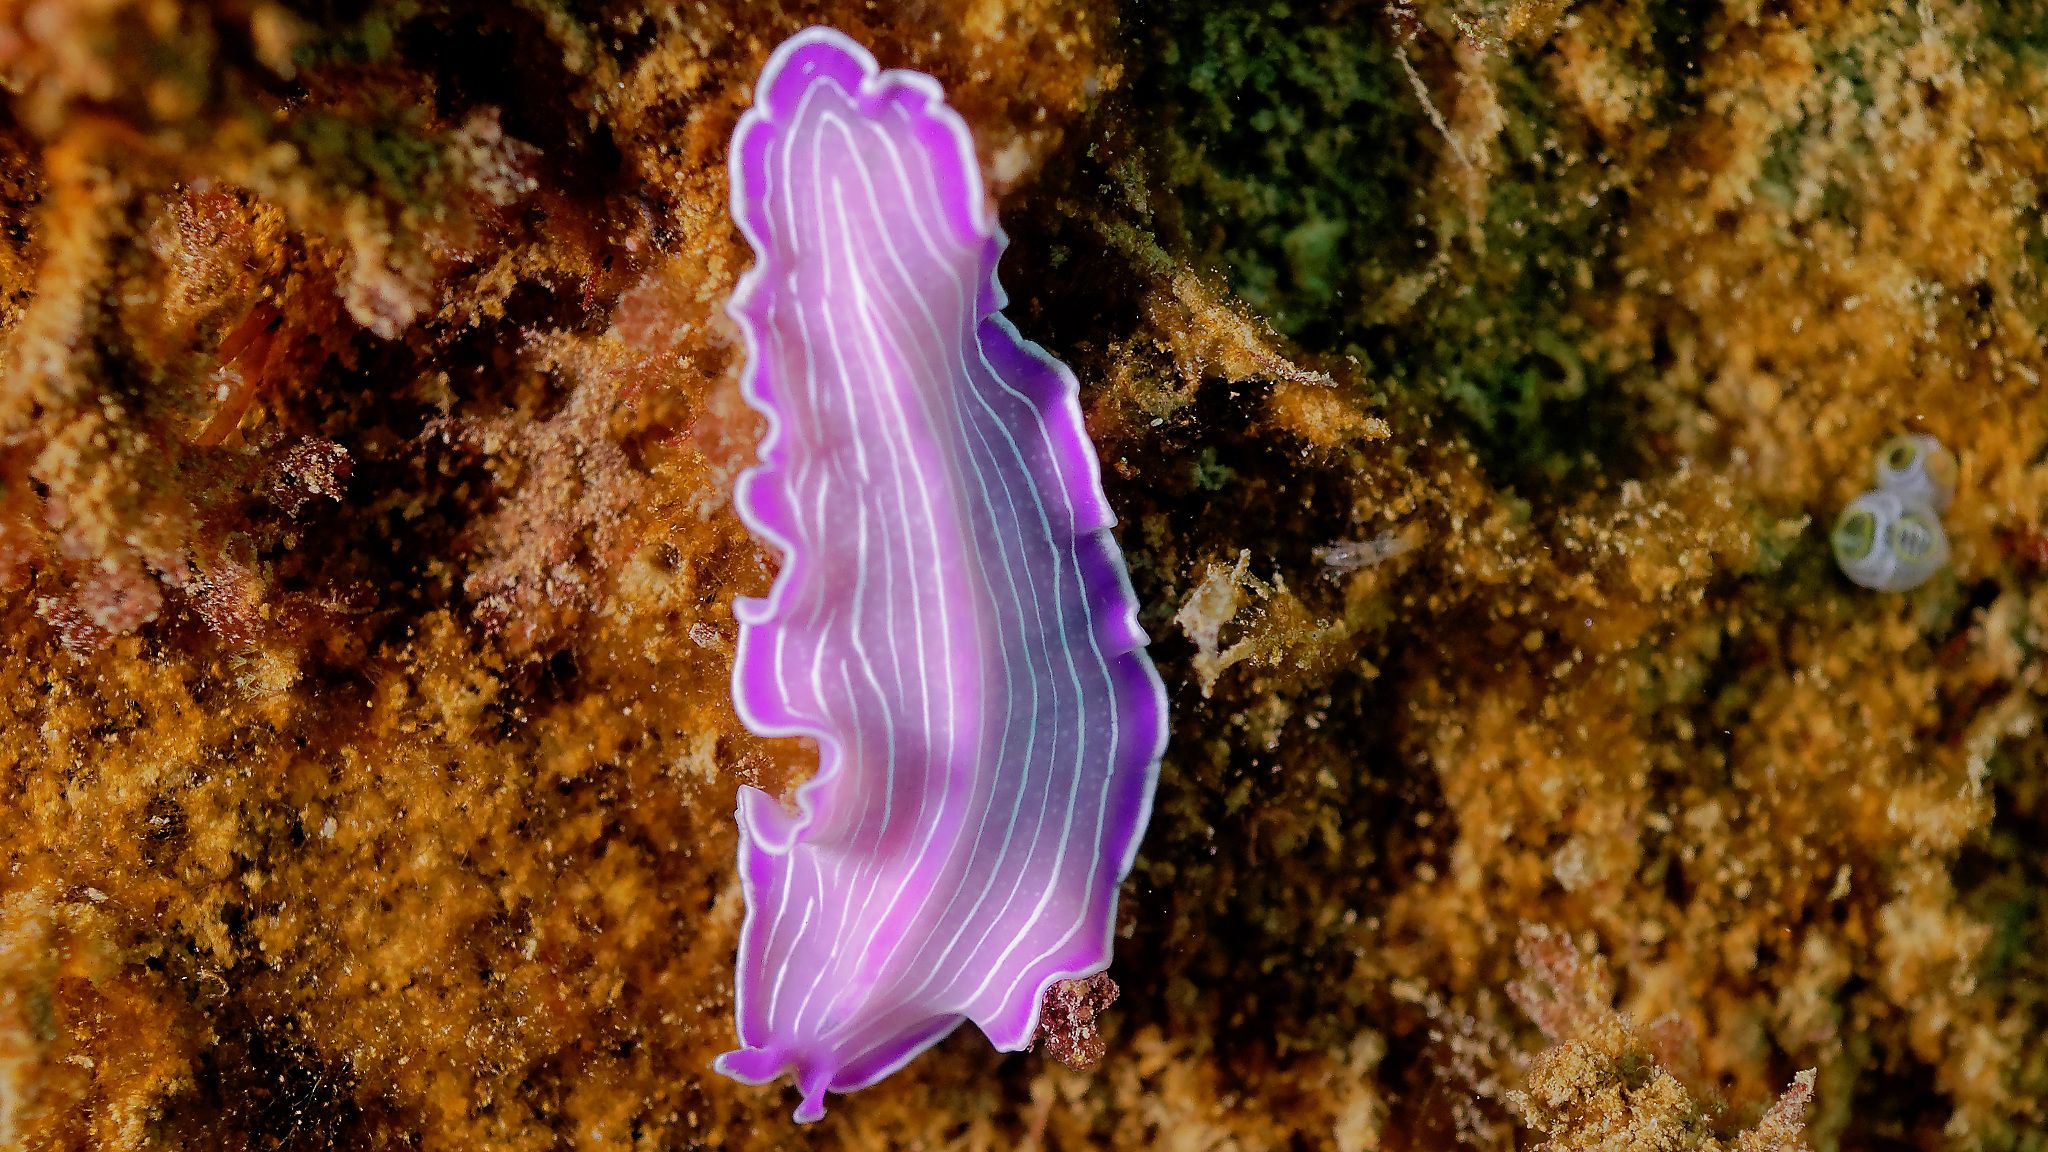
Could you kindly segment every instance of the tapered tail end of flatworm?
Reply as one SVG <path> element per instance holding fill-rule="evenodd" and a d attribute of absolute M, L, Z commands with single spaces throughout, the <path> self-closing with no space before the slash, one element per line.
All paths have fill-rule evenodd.
<path fill-rule="evenodd" d="M 849 1060 L 836 1052 L 803 1052 L 776 1044 L 742 1048 L 722 1054 L 714 1060 L 714 1070 L 736 1081 L 753 1085 L 766 1085 L 790 1072 L 802 1097 L 792 1116 L 799 1123 L 810 1123 L 823 1118 L 825 1093 L 849 1093 L 876 1083 L 951 1033 L 959 1021 L 958 1017 L 926 1020 L 885 1039 Z"/>
<path fill-rule="evenodd" d="M 774 1047 L 745 1048 L 722 1054 L 714 1060 L 714 1070 L 739 1082 L 755 1085 L 768 1084 L 794 1068 L 802 1099 L 793 1115 L 798 1123 L 811 1123 L 823 1117 L 824 1097 L 830 1077 L 829 1071 L 813 1065 L 807 1068 L 786 1050 Z"/>
<path fill-rule="evenodd" d="M 790 1072 L 802 1098 L 793 1118 L 805 1124 L 823 1117 L 825 1092 L 850 1093 L 878 1082 L 950 1034 L 965 1018 L 958 1015 L 925 1016 L 920 1013 L 899 1014 L 889 1025 L 863 1032 L 849 1042 L 778 1035 L 756 1010 L 763 1006 L 751 999 L 762 990 L 743 979 L 737 985 L 741 1048 L 716 1057 L 713 1069 L 739 1082 L 763 1086 Z M 759 966 L 764 958 L 755 952 L 764 943 L 753 927 L 789 884 L 792 859 L 785 846 L 779 850 L 764 842 L 757 821 L 765 817 L 785 822 L 792 819 L 769 794 L 750 787 L 742 789 L 738 814 L 740 832 L 739 865 L 749 927 L 742 932 L 741 966 Z"/>

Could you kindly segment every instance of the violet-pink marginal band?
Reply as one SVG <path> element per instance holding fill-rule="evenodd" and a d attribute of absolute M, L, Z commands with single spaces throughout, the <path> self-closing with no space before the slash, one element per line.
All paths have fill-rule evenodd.
<path fill-rule="evenodd" d="M 987 205 L 969 130 L 929 75 L 879 68 L 869 52 L 835 29 L 810 28 L 775 50 L 731 145 L 732 212 L 758 258 L 728 305 L 746 339 L 745 397 L 768 419 L 758 464 L 740 478 L 736 509 L 783 564 L 767 598 L 739 601 L 734 703 L 752 732 L 815 739 L 820 765 L 789 806 L 750 786 L 738 796 L 739 866 L 747 906 L 735 974 L 739 1048 L 717 1058 L 718 1071 L 751 1084 L 793 1074 L 802 1122 L 822 1116 L 824 1094 L 871 1086 L 971 1019 L 1000 1051 L 1031 1044 L 1047 987 L 1109 966 L 1117 895 L 1147 824 L 1168 726 L 1165 689 L 1151 662 L 1071 371 L 1009 324 L 996 268 L 1007 241 Z"/>

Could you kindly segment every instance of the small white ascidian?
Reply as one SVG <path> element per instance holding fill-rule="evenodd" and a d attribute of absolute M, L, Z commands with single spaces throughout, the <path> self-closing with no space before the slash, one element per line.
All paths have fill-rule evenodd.
<path fill-rule="evenodd" d="M 1958 469 L 1955 456 L 1930 435 L 1909 433 L 1891 438 L 1877 453 L 1874 468 L 1878 489 L 1863 493 L 1843 509 L 1830 536 L 1837 565 L 1851 581 L 1865 588 L 1883 591 L 1906 591 L 1919 586 L 1949 562 L 1949 545 L 1939 517 L 1952 503 Z"/>
<path fill-rule="evenodd" d="M 1917 433 L 1894 436 L 1881 447 L 1874 461 L 1875 481 L 1879 489 L 1894 493 L 1909 504 L 1922 504 L 1938 515 L 1946 512 L 1953 501 L 1958 469 L 1956 457 L 1931 435 Z"/>

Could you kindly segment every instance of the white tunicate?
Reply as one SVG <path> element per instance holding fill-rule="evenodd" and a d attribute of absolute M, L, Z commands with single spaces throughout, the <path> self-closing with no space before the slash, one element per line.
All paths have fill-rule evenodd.
<path fill-rule="evenodd" d="M 1933 436 L 1921 432 L 1894 436 L 1879 449 L 1874 462 L 1875 481 L 1879 489 L 1897 494 L 1908 504 L 1924 505 L 1938 514 L 1946 512 L 1953 499 L 1958 471 L 1957 458 Z"/>
<path fill-rule="evenodd" d="M 1949 546 L 1937 514 L 1924 502 L 1908 501 L 1895 491 L 1877 490 L 1864 493 L 1844 508 L 1831 534 L 1831 544 L 1839 567 L 1851 581 L 1865 588 L 1883 591 L 1907 591 L 1921 584 L 1948 562 Z"/>

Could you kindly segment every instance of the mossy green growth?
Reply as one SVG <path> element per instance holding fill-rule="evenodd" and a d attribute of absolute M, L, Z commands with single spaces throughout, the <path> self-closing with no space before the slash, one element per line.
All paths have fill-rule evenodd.
<path fill-rule="evenodd" d="M 395 110 L 389 119 L 363 120 L 347 114 L 318 111 L 294 119 L 286 129 L 288 139 L 298 146 L 307 162 L 333 187 L 371 194 L 392 202 L 417 205 L 437 202 L 445 197 L 443 141 L 431 134 L 420 110 Z"/>
<path fill-rule="evenodd" d="M 1407 42 L 1378 8 L 1342 4 L 1308 13 L 1279 3 L 1184 5 L 1153 25 L 1155 57 L 1146 90 L 1166 106 L 1159 164 L 1180 200 L 1163 224 L 1269 322 L 1312 352 L 1349 353 L 1398 388 L 1452 412 L 1500 483 L 1529 491 L 1596 474 L 1633 474 L 1646 466 L 1624 388 L 1586 345 L 1585 305 L 1616 287 L 1615 242 L 1628 200 L 1594 130 L 1560 91 L 1541 44 L 1488 43 L 1481 64 L 1504 118 L 1498 138 L 1451 146 L 1419 88 L 1446 118 L 1458 93 L 1443 40 L 1426 33 Z M 1690 38 L 1646 36 L 1627 64 L 1645 83 L 1644 117 L 1664 119 L 1681 109 L 1679 72 L 1696 53 Z M 1472 146 L 1489 149 L 1476 203 L 1460 192 Z"/>
<path fill-rule="evenodd" d="M 1995 64 L 2010 75 L 2024 71 L 2037 73 L 2048 66 L 2048 0 L 2005 0 L 2001 3 L 1984 6 L 1981 10 L 1980 36 L 1972 47 L 1982 49 L 1994 57 Z M 2014 79 L 2025 79 L 2024 75 L 2014 75 Z"/>
<path fill-rule="evenodd" d="M 385 0 L 370 5 L 350 23 L 334 28 L 326 34 L 300 43 L 293 52 L 293 64 L 301 70 L 336 64 L 382 64 L 391 59 L 397 47 L 400 31 L 423 11 L 420 0 Z"/>
<path fill-rule="evenodd" d="M 2037 1035 L 2040 1021 L 2048 1017 L 2048 959 L 2040 945 L 2048 936 L 2048 869 L 2044 869 L 2039 847 L 2048 830 L 2048 773 L 2044 773 L 2043 744 L 2038 740 L 1992 754 L 1986 761 L 1982 781 L 1995 813 L 1991 826 L 1965 849 L 1956 871 L 1960 899 L 1978 921 L 1990 930 L 1973 975 L 2001 1007 L 2000 1018 L 2027 1021 Z M 2048 1095 L 2048 1058 L 2032 1054 L 2010 1073 L 2015 1098 L 2038 1100 Z M 2018 1121 L 1994 1146 L 2038 1150 L 2048 1147 L 2048 1135 L 2037 1126 Z"/>
<path fill-rule="evenodd" d="M 1281 331 L 1311 347 L 1336 347 L 1347 329 L 1347 317 L 1371 286 L 1361 276 L 1384 266 L 1389 249 L 1415 246 L 1412 204 L 1418 167 L 1426 164 L 1426 117 L 1408 89 L 1391 44 L 1374 25 L 1373 9 L 1358 7 L 1348 16 L 1306 12 L 1267 2 L 1164 6 L 1151 31 L 1155 64 L 1141 90 L 1163 104 L 1167 129 L 1158 146 L 1163 182 L 1179 191 L 1180 218 L 1167 224 L 1184 232 L 1196 259 L 1227 274 L 1233 291 Z"/>
<path fill-rule="evenodd" d="M 1192 467 L 1192 484 L 1199 490 L 1210 492 L 1222 491 L 1236 476 L 1236 470 L 1226 464 L 1221 463 L 1215 445 L 1203 447 Z"/>

